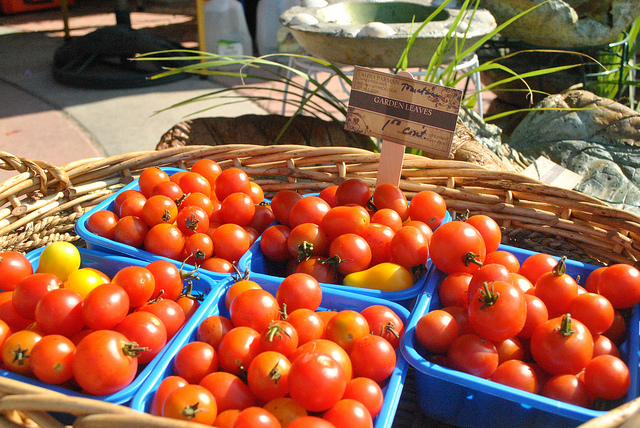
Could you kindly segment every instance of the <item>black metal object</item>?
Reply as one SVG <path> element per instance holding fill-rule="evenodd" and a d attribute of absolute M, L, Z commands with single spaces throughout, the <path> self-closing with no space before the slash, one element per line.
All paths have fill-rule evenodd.
<path fill-rule="evenodd" d="M 126 0 L 118 0 L 115 12 L 117 25 L 100 28 L 84 36 L 67 39 L 54 53 L 53 70 L 53 78 L 60 83 L 72 86 L 97 89 L 119 89 L 143 87 L 167 83 L 186 78 L 190 74 L 182 73 L 155 79 L 149 78 L 160 73 L 166 68 L 181 67 L 187 65 L 188 61 L 169 60 L 165 61 L 132 61 L 136 54 L 178 49 L 183 47 L 179 44 L 168 40 L 145 30 L 136 30 L 131 28 L 130 14 Z M 172 53 L 174 57 L 179 55 Z"/>

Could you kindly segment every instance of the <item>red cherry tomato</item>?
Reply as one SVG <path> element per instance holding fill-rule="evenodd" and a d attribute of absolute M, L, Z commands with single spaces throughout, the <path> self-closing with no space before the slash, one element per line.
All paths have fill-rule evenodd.
<path fill-rule="evenodd" d="M 588 362 L 584 371 L 584 381 L 587 388 L 594 396 L 608 400 L 615 400 L 625 396 L 630 386 L 630 376 L 629 369 L 625 363 L 619 358 L 611 355 L 599 355 Z"/>
<path fill-rule="evenodd" d="M 247 385 L 236 375 L 222 371 L 217 371 L 206 375 L 199 384 L 209 390 L 215 397 L 219 412 L 232 409 L 242 410 L 248 407 L 256 405 L 256 399 Z"/>
<path fill-rule="evenodd" d="M 249 327 L 240 326 L 235 327 L 224 335 L 219 345 L 218 351 L 220 368 L 225 371 L 232 373 L 238 376 L 242 375 L 243 370 L 246 370 L 253 358 L 260 353 L 261 348 L 260 339 L 260 333 Z"/>
<path fill-rule="evenodd" d="M 239 294 L 231 303 L 229 309 L 230 319 L 234 326 L 246 326 L 260 332 L 272 322 L 280 319 L 280 308 L 275 297 L 267 291 L 260 289 L 249 289 Z"/>
<path fill-rule="evenodd" d="M 347 206 L 337 206 L 331 209 L 323 216 L 322 220 L 319 224 L 324 232 L 332 239 L 341 235 L 349 233 L 360 234 L 366 230 L 370 222 L 370 216 L 364 207 L 357 205 L 351 205 Z"/>
<path fill-rule="evenodd" d="M 250 389 L 254 395 L 258 400 L 267 401 L 277 398 L 285 397 L 288 393 L 288 380 L 291 364 L 287 357 L 280 353 L 275 351 L 263 351 L 252 360 L 248 368 L 247 375 L 247 382 Z"/>
<path fill-rule="evenodd" d="M 499 357 L 495 345 L 490 341 L 483 339 L 478 334 L 464 334 L 455 339 L 448 349 L 447 356 L 452 368 L 470 374 L 487 379 L 494 373 L 498 365 Z"/>
<path fill-rule="evenodd" d="M 401 189 L 396 185 L 389 183 L 384 183 L 379 185 L 374 189 L 373 196 L 373 203 L 378 210 L 388 208 L 393 210 L 398 213 L 402 220 L 405 221 L 409 218 L 409 206 L 406 197 Z"/>
<path fill-rule="evenodd" d="M 416 194 L 411 200 L 409 207 L 410 218 L 413 220 L 418 220 L 424 222 L 432 229 L 434 229 L 440 225 L 446 216 L 446 203 L 442 197 L 442 196 L 435 192 L 428 190 L 423 190 Z"/>
<path fill-rule="evenodd" d="M 51 384 L 61 384 L 67 381 L 73 377 L 72 367 L 72 363 L 76 347 L 70 339 L 60 335 L 47 335 L 42 337 L 33 347 L 30 356 L 31 361 L 30 366 L 33 373 L 39 380 Z"/>
<path fill-rule="evenodd" d="M 67 289 L 59 288 L 50 291 L 40 299 L 35 309 L 35 320 L 39 329 L 46 334 L 59 334 L 68 337 L 70 337 L 82 330 L 84 326 L 84 320 L 82 312 L 82 304 L 83 300 L 79 294 Z"/>
<path fill-rule="evenodd" d="M 308 411 L 315 412 L 326 411 L 338 402 L 343 396 L 347 381 L 344 371 L 339 363 L 328 355 L 320 352 L 310 352 L 300 356 L 293 361 L 289 373 L 289 395 L 300 405 Z"/>
<path fill-rule="evenodd" d="M 343 425 L 355 428 L 369 428 L 373 426 L 373 422 L 372 417 L 365 405 L 356 400 L 346 398 L 339 401 L 327 411 L 323 414 L 323 419 L 333 423 L 337 426 Z"/>
<path fill-rule="evenodd" d="M 153 188 L 159 183 L 163 181 L 169 181 L 169 175 L 164 171 L 159 168 L 155 167 L 148 167 L 143 170 L 140 175 L 138 179 L 138 184 L 140 191 L 145 197 L 149 197 Z"/>
<path fill-rule="evenodd" d="M 236 192 L 241 192 L 250 195 L 251 193 L 251 188 L 250 179 L 246 173 L 241 169 L 233 167 L 222 171 L 217 177 L 214 188 L 215 188 L 215 195 L 219 201 L 223 201 L 229 195 Z"/>
<path fill-rule="evenodd" d="M 183 378 L 191 384 L 198 384 L 205 376 L 218 370 L 219 363 L 218 354 L 212 346 L 207 343 L 198 341 L 194 341 L 186 344 L 176 353 L 172 363 L 173 369 L 175 374 Z"/>
<path fill-rule="evenodd" d="M 329 256 L 334 257 L 339 261 L 338 268 L 341 273 L 347 274 L 364 270 L 368 267 L 371 261 L 371 250 L 367 242 L 359 235 L 352 233 L 346 233 L 335 238 L 331 243 L 329 249 Z"/>
<path fill-rule="evenodd" d="M 74 378 L 80 387 L 87 392 L 94 395 L 105 395 L 112 394 L 128 386 L 134 379 L 137 371 L 138 363 L 137 357 L 140 351 L 135 348 L 133 343 L 120 333 L 110 330 L 98 330 L 90 333 L 78 343 L 72 365 Z"/>
<path fill-rule="evenodd" d="M 42 335 L 32 330 L 19 330 L 9 335 L 2 344 L 2 361 L 7 369 L 18 374 L 27 375 L 31 373 L 31 360 L 30 355 L 36 343 L 42 339 Z"/>
<path fill-rule="evenodd" d="M 553 256 L 543 253 L 537 253 L 529 256 L 522 262 L 518 273 L 524 276 L 533 284 L 535 284 L 538 278 L 544 273 L 552 271 L 558 262 Z"/>
<path fill-rule="evenodd" d="M 33 268 L 29 261 L 24 254 L 14 251 L 5 251 L 0 253 L 0 290 L 7 291 L 12 291 L 22 279 L 34 273 Z"/>
<path fill-rule="evenodd" d="M 375 418 L 379 413 L 384 403 L 384 396 L 379 384 L 371 379 L 363 377 L 356 377 L 347 382 L 346 388 L 342 399 L 346 399 L 350 398 L 358 401 L 365 405 L 371 416 Z"/>
<path fill-rule="evenodd" d="M 213 348 L 217 350 L 224 335 L 233 328 L 233 325 L 228 318 L 220 315 L 211 315 L 203 320 L 198 326 L 196 332 L 196 336 L 197 340 L 210 344 Z"/>
<path fill-rule="evenodd" d="M 149 312 L 145 311 L 135 311 L 128 315 L 115 327 L 115 331 L 120 332 L 130 340 L 135 342 L 141 347 L 147 348 L 138 359 L 138 364 L 145 364 L 150 362 L 160 352 L 167 342 L 167 332 L 165 327 L 160 318 Z"/>
<path fill-rule="evenodd" d="M 446 273 L 462 272 L 473 273 L 480 268 L 484 261 L 486 254 L 486 249 L 483 238 L 477 230 L 472 226 L 460 221 L 453 221 L 440 225 L 433 233 L 429 246 L 429 253 L 432 261 L 437 268 Z"/>
<path fill-rule="evenodd" d="M 360 311 L 361 314 L 367 321 L 369 328 L 371 334 L 380 336 L 384 338 L 396 349 L 399 347 L 401 337 L 404 332 L 404 323 L 400 317 L 391 309 L 383 305 L 371 305 Z"/>
<path fill-rule="evenodd" d="M 35 309 L 37 304 L 42 297 L 46 295 L 49 291 L 60 288 L 61 282 L 57 276 L 49 273 L 35 273 L 27 276 L 18 283 L 13 291 L 12 303 L 15 310 L 20 316 L 29 319 L 35 319 Z"/>
<path fill-rule="evenodd" d="M 396 354 L 392 345 L 385 339 L 380 336 L 372 335 L 366 335 L 355 340 L 349 353 L 352 363 L 354 376 L 361 377 L 367 377 L 381 383 L 388 379 L 394 371 L 396 363 Z"/>
<path fill-rule="evenodd" d="M 124 319 L 129 312 L 130 306 L 129 296 L 121 286 L 111 283 L 104 283 L 91 290 L 82 303 L 82 313 L 84 321 L 88 328 L 95 330 L 106 329 L 112 329 Z"/>
<path fill-rule="evenodd" d="M 370 331 L 368 323 L 365 317 L 357 311 L 346 309 L 340 311 L 327 322 L 325 328 L 325 337 L 341 346 L 348 353 L 350 353 L 356 341 L 362 337 L 370 335 Z"/>
<path fill-rule="evenodd" d="M 471 326 L 481 337 L 495 342 L 506 340 L 518 334 L 525 324 L 526 318 L 526 302 L 523 294 L 511 284 L 503 281 L 494 281 L 489 283 L 484 283 L 482 288 L 476 292 L 469 304 L 469 322 Z"/>
<path fill-rule="evenodd" d="M 284 278 L 278 287 L 276 294 L 276 299 L 280 307 L 284 309 L 286 304 L 286 312 L 292 312 L 300 308 L 307 308 L 314 311 L 319 307 L 322 300 L 322 290 L 318 281 L 310 275 L 303 273 L 294 273 Z"/>
<path fill-rule="evenodd" d="M 149 410 L 149 413 L 156 416 L 160 416 L 162 407 L 168 394 L 178 388 L 186 385 L 189 383 L 184 379 L 174 374 L 163 379 L 156 390 L 151 402 Z"/>
<path fill-rule="evenodd" d="M 475 227 L 480 233 L 484 239 L 487 250 L 487 254 L 497 250 L 502 240 L 502 233 L 500 227 L 495 220 L 490 217 L 485 215 L 477 214 L 468 218 L 465 222 Z"/>
<path fill-rule="evenodd" d="M 112 240 L 114 239 L 115 231 L 115 226 L 119 218 L 114 212 L 107 210 L 101 210 L 94 213 L 87 219 L 86 226 L 88 231 L 104 238 Z"/>
<path fill-rule="evenodd" d="M 180 269 L 172 262 L 165 260 L 156 260 L 145 266 L 152 274 L 154 278 L 155 286 L 152 296 L 158 296 L 161 292 L 161 298 L 169 300 L 175 300 L 179 297 L 183 290 L 184 286 Z"/>
<path fill-rule="evenodd" d="M 534 294 L 544 302 L 551 318 L 559 316 L 567 312 L 570 303 L 578 294 L 578 286 L 575 280 L 569 275 L 565 273 L 565 263 L 563 257 L 550 272 L 546 272 L 540 275 L 534 285 Z"/>
<path fill-rule="evenodd" d="M 421 316 L 416 324 L 415 333 L 417 341 L 428 351 L 432 353 L 441 354 L 445 354 L 453 342 L 459 335 L 458 326 L 454 318 L 450 313 L 443 310 L 433 310 Z"/>
<path fill-rule="evenodd" d="M 531 393 L 537 393 L 539 386 L 537 377 L 534 369 L 526 362 L 514 359 L 511 359 L 504 362 L 499 365 L 494 372 L 491 378 L 492 381 L 515 388 Z"/>
<path fill-rule="evenodd" d="M 352 178 L 344 181 L 339 184 L 335 194 L 335 199 L 338 206 L 342 205 L 355 204 L 365 207 L 371 198 L 371 191 L 367 183 L 360 179 Z"/>
<path fill-rule="evenodd" d="M 485 260 L 485 264 L 494 264 L 492 263 L 500 264 L 506 267 L 510 272 L 515 273 L 519 271 L 520 267 L 520 263 L 516 256 L 512 253 L 508 251 L 504 250 L 495 250 L 497 251 L 488 252 Z"/>
<path fill-rule="evenodd" d="M 627 264 L 617 264 L 607 267 L 600 275 L 598 281 L 598 293 L 607 298 L 616 309 L 622 309 L 629 308 L 637 304 L 640 300 L 640 271 L 636 268 Z"/>
<path fill-rule="evenodd" d="M 216 418 L 218 410 L 215 399 L 211 393 L 203 386 L 190 384 L 175 389 L 168 394 L 162 407 L 161 414 L 164 417 L 209 425 L 212 425 Z"/>
<path fill-rule="evenodd" d="M 582 380 L 575 375 L 571 374 L 555 375 L 547 380 L 542 387 L 541 394 L 546 397 L 587 408 L 591 407 L 594 401 L 593 397 Z"/>
<path fill-rule="evenodd" d="M 531 353 L 535 360 L 541 367 L 552 375 L 565 374 L 576 374 L 583 370 L 592 357 L 593 353 L 593 341 L 592 336 L 584 324 L 566 315 L 559 317 L 553 318 L 537 327 L 533 332 L 530 342 Z"/>
<path fill-rule="evenodd" d="M 411 226 L 404 226 L 395 232 L 390 244 L 390 248 L 393 261 L 407 269 L 411 269 L 417 266 L 426 264 L 429 256 L 429 243 L 426 237 L 418 228 Z"/>
<path fill-rule="evenodd" d="M 130 301 L 130 307 L 134 308 L 140 306 L 145 303 L 151 298 L 155 288 L 155 279 L 151 271 L 145 267 L 137 266 L 127 266 L 117 272 L 112 279 L 113 283 L 122 287 L 128 294 Z"/>

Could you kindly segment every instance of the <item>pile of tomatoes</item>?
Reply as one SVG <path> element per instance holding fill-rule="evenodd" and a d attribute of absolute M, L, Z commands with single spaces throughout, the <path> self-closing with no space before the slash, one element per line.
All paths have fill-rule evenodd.
<path fill-rule="evenodd" d="M 10 251 L 0 253 L 0 321 L 0 339 L 2 358 L 2 368 L 23 375 L 32 376 L 44 382 L 78 390 L 94 395 L 110 395 L 129 386 L 137 374 L 139 365 L 148 364 L 176 333 L 199 306 L 198 298 L 184 293 L 183 274 L 175 264 L 162 260 L 143 265 L 131 265 L 118 270 L 112 278 L 98 270 L 81 266 L 81 254 L 73 244 L 61 241 L 47 245 L 42 252 L 35 273 L 28 259 L 21 253 Z"/>
<path fill-rule="evenodd" d="M 396 365 L 396 350 L 405 327 L 402 319 L 386 305 L 363 303 L 360 310 L 342 308 L 338 310 L 320 309 L 323 293 L 317 280 L 305 273 L 294 273 L 283 279 L 274 295 L 251 279 L 239 279 L 226 290 L 220 314 L 207 317 L 199 324 L 192 340 L 178 350 L 172 360 L 172 374 L 159 383 L 150 405 L 149 413 L 222 427 L 277 427 L 282 426 L 297 427 L 328 426 L 371 427 L 373 418 L 382 410 L 384 396 L 381 387 L 387 382 Z M 340 300 L 330 303 L 339 308 Z"/>
<path fill-rule="evenodd" d="M 295 191 L 283 190 L 275 194 L 271 202 L 271 208 L 278 223 L 266 229 L 260 239 L 260 248 L 266 260 L 287 266 L 282 276 L 295 272 L 311 274 L 322 283 L 350 285 L 369 288 L 373 286 L 388 291 L 405 289 L 414 285 L 410 270 L 420 266 L 424 267 L 429 257 L 429 242 L 432 232 L 446 217 L 446 203 L 440 195 L 431 191 L 423 191 L 414 196 L 410 205 L 400 187 L 390 184 L 379 185 L 372 192 L 366 182 L 355 177 L 321 190 L 318 196 L 302 196 Z M 382 279 L 386 277 L 396 278 L 386 285 Z M 391 275 L 401 269 L 405 275 Z"/>
<path fill-rule="evenodd" d="M 187 171 L 180 171 L 171 175 L 156 166 L 144 169 L 138 179 L 139 190 L 128 189 L 115 196 L 113 211 L 107 210 L 96 211 L 87 219 L 86 227 L 89 232 L 125 245 L 141 248 L 154 254 L 198 266 L 202 269 L 224 273 L 234 272 L 233 266 L 248 249 L 255 240 L 274 219 L 271 209 L 264 203 L 264 194 L 260 186 L 251 180 L 244 171 L 238 168 L 230 168 L 223 171 L 215 161 L 208 159 L 200 159 Z"/>
<path fill-rule="evenodd" d="M 548 254 L 540 253 L 529 255 L 521 262 L 511 251 L 501 250 L 489 242 L 500 242 L 498 227 L 487 228 L 487 222 L 484 229 L 460 220 L 444 224 L 432 234 L 430 250 L 432 262 L 444 273 L 437 292 L 443 308 L 433 310 L 421 316 L 416 325 L 416 338 L 423 348 L 428 351 L 428 358 L 438 364 L 523 390 L 592 409 L 598 401 L 619 399 L 626 395 L 630 385 L 630 370 L 620 356 L 619 346 L 626 338 L 626 315 L 640 300 L 640 271 L 629 264 L 617 264 L 592 270 L 581 287 L 577 279 L 567 274 L 565 258 L 557 259 Z"/>

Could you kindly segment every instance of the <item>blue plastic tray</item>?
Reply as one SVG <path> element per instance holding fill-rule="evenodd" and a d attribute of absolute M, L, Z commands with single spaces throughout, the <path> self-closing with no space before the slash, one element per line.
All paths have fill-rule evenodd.
<path fill-rule="evenodd" d="M 230 316 L 224 302 L 224 297 L 227 287 L 223 286 L 216 291 L 213 303 L 204 311 L 200 312 L 198 317 L 193 317 L 183 331 L 177 335 L 175 340 L 162 356 L 161 360 L 155 367 L 133 398 L 131 406 L 134 410 L 143 411 L 148 411 L 155 391 L 163 379 L 173 374 L 172 361 L 176 354 L 185 344 L 196 340 L 196 330 L 201 321 L 209 316 L 216 315 Z M 395 303 L 356 294 L 333 289 L 325 289 L 323 293 L 323 298 L 320 308 L 331 308 L 337 310 L 350 309 L 359 311 L 371 305 L 378 304 L 385 305 L 395 311 L 405 323 L 408 321 L 409 313 L 407 309 Z M 396 366 L 387 384 L 383 389 L 384 395 L 384 406 L 374 420 L 374 426 L 378 428 L 391 427 L 401 395 L 408 368 L 408 362 L 399 353 Z M 275 295 L 278 286 L 280 282 L 261 277 L 251 277 L 264 289 Z M 232 279 L 225 284 L 228 286 L 232 284 Z"/>
<path fill-rule="evenodd" d="M 260 238 L 258 238 L 247 253 L 240 259 L 238 266 L 240 271 L 244 272 L 248 269 L 251 274 L 251 279 L 261 278 L 273 280 L 282 279 L 284 276 L 283 269 L 286 267 L 284 263 L 273 262 L 264 257 L 264 255 L 260 248 Z M 346 290 L 369 297 L 382 299 L 398 303 L 409 309 L 414 305 L 416 296 L 419 295 L 426 285 L 427 275 L 423 275 L 413 286 L 403 290 L 393 291 L 386 291 L 356 287 L 351 287 L 333 284 L 321 283 L 322 289 L 329 289 Z M 451 217 L 448 211 L 443 223 L 451 221 Z M 427 266 L 431 265 L 429 261 Z"/>
<path fill-rule="evenodd" d="M 154 254 L 146 250 L 123 244 L 116 241 L 102 237 L 89 231 L 86 226 L 89 217 L 94 213 L 101 210 L 108 210 L 113 211 L 114 201 L 118 194 L 131 189 L 139 191 L 138 180 L 134 180 L 119 191 L 100 203 L 88 212 L 82 215 L 76 223 L 75 228 L 77 234 L 86 241 L 87 248 L 93 249 L 107 253 L 127 256 L 133 258 L 150 262 L 158 260 L 168 260 L 175 263 L 175 260 Z M 200 273 L 209 277 L 215 280 L 221 280 L 229 277 L 232 274 L 226 274 L 200 269 Z M 160 168 L 170 175 L 184 170 L 176 168 L 168 168 Z M 192 270 L 196 267 L 185 263 L 185 270 Z"/>
<path fill-rule="evenodd" d="M 415 369 L 417 397 L 420 406 L 429 417 L 457 426 L 474 427 L 573 427 L 593 418 L 603 415 L 607 411 L 596 411 L 523 391 L 431 363 L 425 359 L 426 352 L 417 341 L 415 337 L 415 325 L 422 315 L 433 310 L 441 308 L 437 290 L 445 274 L 435 268 L 430 272 L 428 282 L 424 292 L 419 296 L 400 345 L 401 352 Z M 611 404 L 610 409 L 638 397 L 638 376 L 639 322 L 638 313 L 640 306 L 636 305 L 628 326 L 628 338 L 620 348 L 623 359 L 629 367 L 631 378 L 631 384 L 627 396 Z M 580 274 L 580 282 L 584 283 L 589 273 L 598 267 L 574 261 L 567 260 L 567 273 L 574 277 Z M 521 262 L 534 252 L 501 245 L 500 249 L 511 251 Z"/>
<path fill-rule="evenodd" d="M 136 392 L 143 382 L 151 373 L 156 365 L 161 359 L 164 352 L 171 348 L 173 342 L 183 329 L 187 328 L 186 324 L 182 328 L 153 360 L 144 366 L 140 366 L 137 376 L 129 386 L 111 395 L 98 396 L 85 394 L 77 390 L 70 389 L 62 386 L 48 384 L 40 381 L 36 378 L 20 375 L 0 368 L 0 376 L 13 379 L 63 393 L 69 395 L 89 398 L 117 404 L 126 404 L 130 402 Z M 127 258 L 78 247 L 81 257 L 81 267 L 96 268 L 111 277 L 122 268 L 129 266 L 147 266 L 147 262 Z M 193 291 L 205 295 L 205 299 L 192 317 L 197 317 L 213 303 L 213 299 L 221 286 L 210 278 L 201 276 L 200 279 L 193 279 Z M 27 254 L 28 259 L 35 269 L 37 266 L 40 255 L 44 248 L 40 248 Z"/>

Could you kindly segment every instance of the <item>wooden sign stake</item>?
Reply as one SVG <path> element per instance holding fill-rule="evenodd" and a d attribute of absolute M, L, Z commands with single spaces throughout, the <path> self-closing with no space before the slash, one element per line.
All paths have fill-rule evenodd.
<path fill-rule="evenodd" d="M 381 149 L 379 167 L 376 182 L 376 187 L 385 183 L 389 183 L 398 186 L 400 181 L 405 151 L 405 146 L 394 142 L 383 140 L 381 144 Z M 412 74 L 402 70 L 398 75 L 411 78 L 414 78 Z"/>
<path fill-rule="evenodd" d="M 376 187 L 385 183 L 389 183 L 398 186 L 400 181 L 405 151 L 405 146 L 397 143 L 383 140 L 381 146 L 380 160 L 376 182 Z"/>

